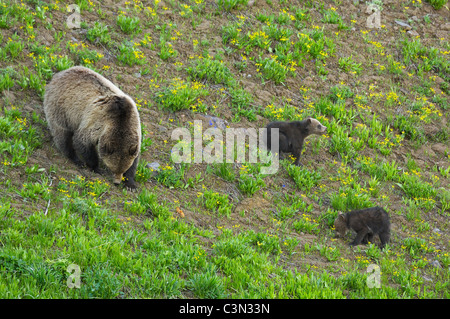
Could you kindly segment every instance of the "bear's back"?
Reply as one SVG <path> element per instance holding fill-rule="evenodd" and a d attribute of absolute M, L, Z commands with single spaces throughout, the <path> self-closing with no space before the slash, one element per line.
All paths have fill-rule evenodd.
<path fill-rule="evenodd" d="M 382 208 L 378 206 L 354 211 L 348 213 L 348 219 L 349 228 L 356 229 L 354 230 L 360 229 L 366 226 L 370 228 L 372 232 L 377 233 L 382 232 L 390 228 L 390 222 L 388 213 Z"/>
<path fill-rule="evenodd" d="M 90 116 L 90 113 L 95 112 L 96 102 L 103 97 L 108 96 L 127 96 L 120 89 L 107 79 L 95 72 L 85 67 L 79 66 L 75 66 L 54 75 L 51 81 L 46 87 L 46 91 L 44 97 L 44 111 L 50 126 L 56 124 L 68 127 L 75 130 L 83 120 L 83 117 Z"/>

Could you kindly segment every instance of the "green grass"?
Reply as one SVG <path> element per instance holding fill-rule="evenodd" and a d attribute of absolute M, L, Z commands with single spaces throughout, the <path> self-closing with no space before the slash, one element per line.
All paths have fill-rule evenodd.
<path fill-rule="evenodd" d="M 231 11 L 231 10 L 236 8 L 239 6 L 245 6 L 248 2 L 248 0 L 217 0 L 216 2 L 220 9 L 224 10 L 225 11 Z"/>
<path fill-rule="evenodd" d="M 128 34 L 139 33 L 141 32 L 140 23 L 140 19 L 137 17 L 130 17 L 123 15 L 119 15 L 116 20 L 117 24 L 124 33 Z"/>
<path fill-rule="evenodd" d="M 201 97 L 208 95 L 208 90 L 201 83 L 197 82 L 187 83 L 180 79 L 173 79 L 169 87 L 167 87 L 157 94 L 155 98 L 158 104 L 173 111 L 177 111 L 183 109 L 187 109 L 193 107 L 195 103 Z"/>
<path fill-rule="evenodd" d="M 447 1 L 429 1 L 434 14 L 425 15 L 428 4 L 407 1 L 383 8 L 414 25 L 411 15 L 423 16 L 432 37 L 422 33 L 419 39 L 387 26 L 374 30 L 365 29 L 365 18 L 357 14 L 363 4 L 354 4 L 355 10 L 338 0 L 307 1 L 297 4 L 282 0 L 250 1 L 128 1 L 119 8 L 104 5 L 102 1 L 76 0 L 81 10 L 81 29 L 68 30 L 66 23 L 68 1 L 0 0 L 0 239 L 0 298 L 114 298 L 286 298 L 413 299 L 449 298 L 449 243 L 448 218 L 450 214 L 449 76 L 449 39 L 434 37 L 444 20 Z M 108 171 L 102 166 L 102 176 L 71 164 L 54 146 L 42 108 L 46 85 L 57 72 L 81 64 L 101 73 L 134 99 L 141 117 L 143 138 L 136 179 L 140 186 L 135 193 L 114 185 Z M 174 164 L 172 130 L 182 127 L 194 132 L 194 121 L 203 120 L 203 130 L 211 127 L 209 115 L 221 119 L 226 127 L 258 129 L 275 120 L 301 120 L 310 115 L 328 127 L 327 135 L 306 138 L 299 166 L 294 166 L 292 156 L 285 154 L 275 175 L 261 175 L 261 163 L 202 163 Z M 384 207 L 391 217 L 392 241 L 381 251 L 377 242 L 350 248 L 351 234 L 341 240 L 334 237 L 334 220 L 338 213 L 378 205 Z M 381 288 L 369 288 L 369 265 L 379 265 Z M 80 287 L 69 288 L 67 282 L 78 274 L 70 269 L 79 266 Z M 146 163 L 159 162 L 159 169 L 151 170 Z"/>
<path fill-rule="evenodd" d="M 233 85 L 234 83 L 233 77 L 231 72 L 227 66 L 221 61 L 208 56 L 209 57 L 201 57 L 197 60 L 193 61 L 191 66 L 187 68 L 187 72 L 196 79 L 201 80 L 207 80 L 212 82 L 216 84 Z"/>
<path fill-rule="evenodd" d="M 441 8 L 446 4 L 447 4 L 447 0 L 425 0 L 428 2 L 432 5 L 434 9 L 438 9 L 437 10 Z"/>

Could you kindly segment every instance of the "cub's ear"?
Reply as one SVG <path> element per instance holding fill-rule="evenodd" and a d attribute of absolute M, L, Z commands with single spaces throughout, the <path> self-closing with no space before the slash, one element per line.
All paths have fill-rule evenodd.
<path fill-rule="evenodd" d="M 129 154 L 130 156 L 134 156 L 137 155 L 138 151 L 138 146 L 137 144 L 135 145 L 130 146 L 129 150 Z"/>
<path fill-rule="evenodd" d="M 311 121 L 312 123 L 311 117 L 308 116 L 306 119 L 306 124 L 309 124 L 307 125 L 311 124 Z"/>
<path fill-rule="evenodd" d="M 345 214 L 344 214 L 341 212 L 338 213 L 338 218 L 344 220 L 345 221 L 346 217 L 345 219 Z"/>

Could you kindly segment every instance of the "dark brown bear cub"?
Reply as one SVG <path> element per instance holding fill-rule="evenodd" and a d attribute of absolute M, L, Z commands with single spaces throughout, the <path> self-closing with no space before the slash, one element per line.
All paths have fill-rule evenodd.
<path fill-rule="evenodd" d="M 378 207 L 374 207 L 351 211 L 344 214 L 343 213 L 339 213 L 334 223 L 336 234 L 343 237 L 348 229 L 353 229 L 357 234 L 354 240 L 349 244 L 353 246 L 361 244 L 367 244 L 368 242 L 372 242 L 374 235 L 378 235 L 380 239 L 382 249 L 389 242 L 390 236 L 390 219 L 388 213 L 383 208 L 376 206 Z"/>
<path fill-rule="evenodd" d="M 294 165 L 299 165 L 300 156 L 303 146 L 304 139 L 310 135 L 314 134 L 321 135 L 326 133 L 327 128 L 321 124 L 318 120 L 308 116 L 307 118 L 301 121 L 285 122 L 280 121 L 278 122 L 272 122 L 267 125 L 267 136 L 266 141 L 267 149 L 273 152 L 277 152 L 279 151 L 292 154 L 296 159 Z M 273 147 L 271 139 L 271 130 L 276 128 L 279 128 L 279 150 Z"/>

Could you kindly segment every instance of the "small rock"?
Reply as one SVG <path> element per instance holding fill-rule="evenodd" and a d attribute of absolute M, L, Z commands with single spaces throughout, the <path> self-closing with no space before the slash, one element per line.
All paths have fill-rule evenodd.
<path fill-rule="evenodd" d="M 441 234 L 441 230 L 438 228 L 434 228 L 433 231 L 434 232 L 436 233 Z"/>
<path fill-rule="evenodd" d="M 210 23 L 209 21 L 205 21 L 203 22 L 197 26 L 195 30 L 198 31 L 203 32 L 207 31 L 210 27 Z"/>
<path fill-rule="evenodd" d="M 407 29 L 407 30 L 411 30 L 412 28 L 411 26 L 406 23 L 399 20 L 395 20 L 395 24 L 396 23 L 401 26 Z"/>
<path fill-rule="evenodd" d="M 434 152 L 442 154 L 446 154 L 444 153 L 450 150 L 445 144 L 441 143 L 436 143 L 431 146 L 431 148 Z"/>
<path fill-rule="evenodd" d="M 407 31 L 408 34 L 412 36 L 420 36 L 419 33 L 418 33 L 414 30 L 411 30 Z"/>
<path fill-rule="evenodd" d="M 196 114 L 195 119 L 201 120 L 203 123 L 203 127 L 210 128 L 210 127 L 217 128 L 222 130 L 226 129 L 229 124 L 227 121 L 218 117 L 212 116 L 210 115 Z"/>
<path fill-rule="evenodd" d="M 159 170 L 160 164 L 157 162 L 153 162 L 151 163 L 147 163 L 146 167 L 154 170 Z"/>
<path fill-rule="evenodd" d="M 155 177 L 159 171 L 160 169 L 160 164 L 157 162 L 151 162 L 153 163 L 148 163 L 146 166 L 146 168 L 149 168 L 152 172 L 153 177 Z"/>
<path fill-rule="evenodd" d="M 446 23 L 443 25 L 441 27 L 442 30 L 450 31 L 450 22 L 449 22 L 447 23 Z"/>
<path fill-rule="evenodd" d="M 433 280 L 429 277 L 425 275 L 423 276 L 422 276 L 425 281 L 432 282 Z"/>
<path fill-rule="evenodd" d="M 436 30 L 435 36 L 439 39 L 448 39 L 450 35 L 450 32 L 449 31 L 439 30 L 437 32 Z"/>
<path fill-rule="evenodd" d="M 160 133 L 164 133 L 168 131 L 169 130 L 165 127 L 160 125 L 157 125 L 157 127 Z"/>
<path fill-rule="evenodd" d="M 208 115 L 204 117 L 210 122 L 208 122 L 210 126 L 216 127 L 223 130 L 227 128 L 228 124 L 228 122 L 227 121 L 217 117 Z"/>
<path fill-rule="evenodd" d="M 437 268 L 441 268 L 440 262 L 438 260 L 434 260 L 430 262 L 430 266 L 431 265 Z"/>
<path fill-rule="evenodd" d="M 255 95 L 256 95 L 257 99 L 265 103 L 266 103 L 270 104 L 272 100 L 273 96 L 272 95 L 269 91 L 262 90 L 258 90 Z"/>
<path fill-rule="evenodd" d="M 4 92 L 3 90 L 3 95 L 5 99 L 9 101 L 9 103 L 13 104 L 15 101 L 16 100 L 15 97 L 14 93 L 10 92 L 12 91 L 5 90 Z"/>

